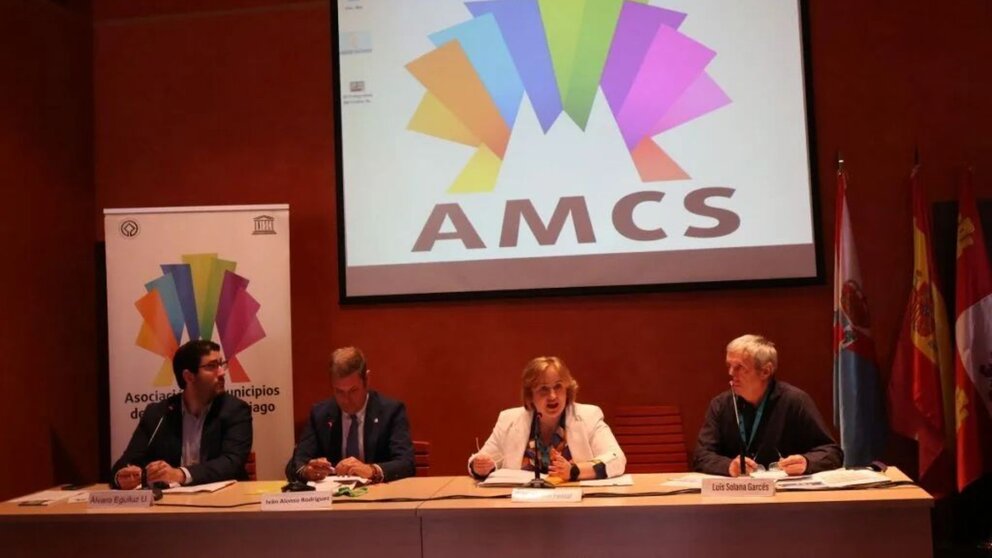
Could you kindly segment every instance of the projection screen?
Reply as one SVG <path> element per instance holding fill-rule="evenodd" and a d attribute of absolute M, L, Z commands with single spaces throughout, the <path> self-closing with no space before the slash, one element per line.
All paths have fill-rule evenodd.
<path fill-rule="evenodd" d="M 819 278 L 804 66 L 802 5 L 794 0 L 692 0 L 670 1 L 573 0 L 338 0 L 332 9 L 334 90 L 336 97 L 338 224 L 343 301 L 402 296 L 756 281 L 809 282 Z"/>

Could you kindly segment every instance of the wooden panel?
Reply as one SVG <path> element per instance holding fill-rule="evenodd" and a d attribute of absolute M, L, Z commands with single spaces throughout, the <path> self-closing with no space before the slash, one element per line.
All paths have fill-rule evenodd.
<path fill-rule="evenodd" d="M 613 429 L 615 435 L 647 435 L 670 434 L 682 434 L 682 425 L 678 424 L 642 426 L 619 426 Z"/>
<path fill-rule="evenodd" d="M 680 414 L 680 410 L 678 406 L 670 405 L 662 405 L 660 406 L 623 406 L 616 409 L 616 417 L 656 416 L 658 415 L 665 416 L 673 415 L 679 418 Z"/>
<path fill-rule="evenodd" d="M 663 463 L 679 463 L 683 470 L 687 469 L 686 460 L 686 454 L 681 453 L 679 454 L 626 454 L 628 464 Z"/>
<path fill-rule="evenodd" d="M 677 454 L 686 455 L 686 446 L 682 443 L 676 443 L 672 444 L 644 444 L 622 445 L 623 450 L 626 455 L 637 454 Z"/>
<path fill-rule="evenodd" d="M 615 435 L 622 448 L 626 448 L 628 445 L 657 444 L 684 443 L 684 436 L 680 433 L 673 433 L 669 434 L 643 435 Z"/>
<path fill-rule="evenodd" d="M 634 417 L 615 417 L 610 423 L 615 426 L 634 426 L 657 425 L 668 425 L 677 424 L 681 425 L 681 418 L 678 416 L 638 416 Z"/>
<path fill-rule="evenodd" d="M 652 473 L 671 473 L 686 472 L 687 468 L 683 465 L 679 463 L 651 463 L 649 464 L 628 464 L 625 471 L 627 473 L 635 474 Z"/>

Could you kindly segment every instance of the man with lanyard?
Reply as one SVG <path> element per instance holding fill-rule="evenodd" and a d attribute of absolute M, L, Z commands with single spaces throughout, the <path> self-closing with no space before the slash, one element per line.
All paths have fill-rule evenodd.
<path fill-rule="evenodd" d="M 741 454 L 745 456 L 746 474 L 766 468 L 779 468 L 789 475 L 803 475 L 840 467 L 843 462 L 842 450 L 832 437 L 810 396 L 803 391 L 774 377 L 778 365 L 777 352 L 772 342 L 758 335 L 744 335 L 730 342 L 726 351 L 726 362 L 731 388 L 712 399 L 698 438 L 693 460 L 693 469 L 699 472 L 737 477 L 741 475 Z"/>

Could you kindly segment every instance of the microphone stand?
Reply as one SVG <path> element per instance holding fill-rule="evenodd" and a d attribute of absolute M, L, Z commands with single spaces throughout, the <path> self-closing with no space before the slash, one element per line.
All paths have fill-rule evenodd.
<path fill-rule="evenodd" d="M 535 460 L 534 465 L 534 478 L 526 483 L 524 487 L 528 488 L 547 489 L 551 489 L 556 488 L 550 482 L 540 477 L 541 468 L 540 464 L 541 460 L 539 454 L 538 444 L 540 432 L 539 425 L 540 416 L 535 407 L 531 426 L 532 432 L 532 440 L 534 444 L 534 456 Z"/>
<path fill-rule="evenodd" d="M 730 381 L 730 388 L 732 399 L 741 445 L 741 449 L 739 457 L 740 463 L 740 476 L 750 476 L 748 472 L 747 472 L 745 455 L 747 447 L 747 443 L 745 438 L 743 426 L 736 398 L 737 396 L 733 386 L 733 381 Z"/>
<path fill-rule="evenodd" d="M 167 483 L 159 481 L 149 484 L 147 480 L 147 474 L 144 468 L 142 468 L 142 485 L 153 492 L 153 501 L 157 501 L 162 498 L 163 494 L 162 490 L 169 487 Z M 166 411 L 160 418 L 146 446 L 146 452 L 151 446 L 166 416 L 173 410 L 173 406 L 169 405 L 166 410 Z"/>

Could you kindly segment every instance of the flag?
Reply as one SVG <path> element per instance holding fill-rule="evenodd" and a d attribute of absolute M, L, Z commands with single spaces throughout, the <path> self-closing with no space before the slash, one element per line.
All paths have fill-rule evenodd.
<path fill-rule="evenodd" d="M 886 428 L 882 404 L 874 342 L 870 330 L 870 316 L 862 285 L 860 269 L 850 222 L 846 198 L 847 178 L 843 169 L 837 172 L 837 190 L 834 265 L 834 336 L 833 341 L 834 363 L 834 424 L 839 427 L 845 467 L 866 466 L 880 456 L 885 439 Z"/>
<path fill-rule="evenodd" d="M 955 368 L 955 409 L 957 476 L 958 491 L 963 491 L 966 486 L 980 477 L 987 465 L 990 440 L 989 421 L 992 416 L 992 304 L 992 276 L 969 171 L 960 185 L 957 238 L 955 312 L 956 349 Z"/>
<path fill-rule="evenodd" d="M 910 176 L 913 219 L 913 246 L 914 264 L 910 294 L 896 351 L 888 390 L 891 427 L 895 432 L 917 440 L 919 456 L 919 478 L 923 477 L 937 458 L 952 442 L 952 396 L 953 382 L 950 344 L 946 308 L 938 286 L 932 251 L 932 233 L 927 203 L 925 202 L 917 164 Z"/>

